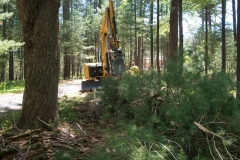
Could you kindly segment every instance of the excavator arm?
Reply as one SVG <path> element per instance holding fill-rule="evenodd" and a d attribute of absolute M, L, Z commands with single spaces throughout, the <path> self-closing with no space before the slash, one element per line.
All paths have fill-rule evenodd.
<path fill-rule="evenodd" d="M 85 63 L 84 66 L 84 76 L 87 81 L 82 82 L 82 86 L 84 84 L 91 86 L 95 80 L 100 80 L 105 78 L 109 76 L 116 76 L 124 72 L 125 68 L 124 59 L 124 55 L 122 51 L 119 47 L 119 42 L 117 34 L 117 27 L 115 17 L 115 13 L 114 9 L 113 0 L 109 0 L 109 6 L 106 8 L 102 22 L 102 24 L 100 30 L 101 54 L 102 52 L 102 62 L 92 63 Z M 84 86 L 81 87 L 84 88 Z"/>
<path fill-rule="evenodd" d="M 120 48 L 119 47 L 119 42 L 117 34 L 117 26 L 115 18 L 115 13 L 113 4 L 113 0 L 109 0 L 109 6 L 110 7 L 106 8 L 100 31 L 101 45 L 102 51 L 103 71 L 103 78 L 104 78 L 110 75 L 118 75 L 122 72 L 123 72 L 125 68 L 124 61 L 124 55 Z"/>

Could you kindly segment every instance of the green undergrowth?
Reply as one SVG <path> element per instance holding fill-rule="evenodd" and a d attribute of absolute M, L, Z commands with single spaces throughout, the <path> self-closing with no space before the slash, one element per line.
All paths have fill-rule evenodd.
<path fill-rule="evenodd" d="M 59 116 L 61 121 L 63 122 L 67 122 L 69 123 L 77 121 L 77 112 L 75 110 L 75 106 L 77 106 L 81 101 L 81 100 L 77 98 L 71 99 L 68 98 L 68 96 L 64 96 L 58 101 L 60 102 L 59 105 Z"/>
<path fill-rule="evenodd" d="M 83 112 L 88 123 L 85 127 L 89 125 L 91 131 L 96 132 L 92 129 L 95 122 L 98 126 L 94 129 L 101 129 L 101 135 L 104 140 L 94 144 L 94 149 L 89 149 L 86 156 L 82 156 L 83 151 L 71 150 L 60 148 L 56 152 L 55 159 L 76 159 L 80 156 L 83 159 L 96 160 L 108 160 L 112 159 L 120 160 L 125 159 L 150 160 L 155 159 L 170 160 L 175 159 L 179 160 L 220 159 L 240 159 L 240 139 L 239 135 L 240 131 L 239 122 L 240 120 L 238 103 L 234 96 L 235 90 L 235 84 L 232 75 L 219 72 L 214 72 L 210 75 L 204 76 L 201 70 L 193 72 L 187 72 L 187 71 L 171 73 L 165 72 L 158 74 L 154 71 L 149 71 L 143 75 L 131 76 L 127 74 L 117 78 L 110 78 L 103 80 L 104 85 L 102 89 L 91 92 L 84 99 L 78 98 L 71 99 L 65 95 L 59 99 L 59 113 L 60 121 L 65 125 L 69 124 L 67 128 L 72 129 L 71 124 L 79 123 L 84 121 Z M 18 119 L 20 112 L 15 112 L 0 117 L 1 127 L 6 130 Z M 83 140 L 80 143 L 90 148 L 88 143 Z M 88 110 L 94 111 L 94 115 L 88 115 Z M 84 110 L 78 111 L 82 106 Z M 88 134 L 92 133 L 89 130 Z"/>
<path fill-rule="evenodd" d="M 201 70 L 190 72 L 184 71 L 180 72 L 172 70 L 174 72 L 163 72 L 160 74 L 150 71 L 143 75 L 131 76 L 126 74 L 118 79 L 110 78 L 103 81 L 104 85 L 103 89 L 95 93 L 96 99 L 101 99 L 100 104 L 99 115 L 106 119 L 111 118 L 115 119 L 115 131 L 111 130 L 106 130 L 108 137 L 104 145 L 100 145 L 92 155 L 91 159 L 194 159 L 223 159 L 231 158 L 236 159 L 240 158 L 240 150 L 239 152 L 240 143 L 239 110 L 238 103 L 234 96 L 235 90 L 235 86 L 234 79 L 232 75 L 219 72 L 214 72 L 210 75 L 204 76 Z"/>
<path fill-rule="evenodd" d="M 25 81 L 21 80 L 22 81 L 14 81 L 0 82 L 0 93 L 19 93 L 24 91 L 24 85 Z"/>
<path fill-rule="evenodd" d="M 4 131 L 5 132 L 9 130 L 13 125 L 14 123 L 15 125 L 18 120 L 20 116 L 21 112 L 22 111 L 10 111 L 12 112 L 2 113 L 0 115 L 0 131 Z"/>
<path fill-rule="evenodd" d="M 106 140 L 104 144 L 96 148 L 94 152 L 93 151 L 87 159 L 102 160 L 108 160 L 115 159 L 113 160 L 132 159 L 144 160 L 153 159 L 182 159 L 182 160 L 187 159 L 183 153 L 183 149 L 176 143 L 166 139 L 167 138 L 163 136 L 159 136 L 162 134 L 149 127 L 143 125 L 139 126 L 135 123 L 131 121 L 118 120 L 116 123 L 115 129 L 105 130 L 105 133 L 109 133 L 106 136 Z"/>

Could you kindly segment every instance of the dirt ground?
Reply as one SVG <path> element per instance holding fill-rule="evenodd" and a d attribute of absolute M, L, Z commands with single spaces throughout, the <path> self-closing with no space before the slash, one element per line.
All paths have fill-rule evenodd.
<path fill-rule="evenodd" d="M 56 128 L 51 131 L 33 130 L 21 130 L 16 127 L 7 132 L 1 134 L 0 137 L 1 144 L 0 145 L 0 159 L 6 160 L 15 159 L 19 160 L 46 159 L 88 159 L 88 153 L 97 145 L 101 145 L 105 142 L 104 133 L 101 131 L 108 126 L 113 126 L 113 122 L 111 120 L 105 121 L 99 118 L 95 113 L 94 109 L 89 108 L 89 104 L 85 103 L 81 103 L 74 108 L 78 114 L 78 116 L 75 122 L 69 123 L 62 123 Z M 70 151 L 74 152 L 77 156 L 72 157 Z M 60 154 L 65 153 L 66 155 Z"/>
<path fill-rule="evenodd" d="M 97 111 L 95 103 L 91 101 L 81 101 L 75 103 L 74 109 L 74 113 L 78 116 L 72 121 L 68 122 L 62 121 L 59 123 L 58 127 L 53 127 L 50 131 L 37 129 L 33 130 L 25 130 L 19 129 L 14 123 L 12 128 L 7 131 L 0 131 L 0 159 L 6 160 L 15 159 L 20 160 L 47 159 L 88 159 L 89 154 L 96 146 L 104 144 L 105 138 L 103 130 L 108 127 L 113 127 L 114 125 L 112 120 L 104 120 L 100 118 L 96 112 Z M 85 97 L 88 94 L 77 91 L 76 87 L 80 81 L 76 80 L 72 81 L 65 81 L 58 86 L 61 87 L 65 87 L 71 90 L 75 87 L 74 91 L 68 96 L 69 100 L 73 99 L 77 99 Z"/>

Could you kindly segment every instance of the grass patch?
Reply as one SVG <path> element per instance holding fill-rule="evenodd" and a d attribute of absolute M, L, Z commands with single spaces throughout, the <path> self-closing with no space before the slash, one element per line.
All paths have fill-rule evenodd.
<path fill-rule="evenodd" d="M 69 99 L 66 95 L 62 97 L 59 101 L 60 102 L 59 105 L 59 112 L 60 120 L 63 122 L 69 122 L 67 123 L 76 122 L 77 120 L 77 113 L 75 108 L 78 104 L 79 103 L 82 101 L 78 98 Z"/>
<path fill-rule="evenodd" d="M 0 93 L 20 93 L 24 91 L 24 89 L 25 81 L 23 80 L 21 81 L 14 81 L 0 82 Z"/>

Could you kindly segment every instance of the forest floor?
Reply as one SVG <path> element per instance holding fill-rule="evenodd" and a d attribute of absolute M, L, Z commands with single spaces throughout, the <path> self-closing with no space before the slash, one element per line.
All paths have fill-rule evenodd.
<path fill-rule="evenodd" d="M 7 160 L 14 159 L 21 160 L 44 159 L 54 159 L 58 160 L 65 159 L 63 160 L 82 159 L 94 159 L 91 155 L 96 146 L 104 145 L 104 142 L 107 138 L 105 130 L 114 129 L 114 121 L 111 119 L 102 119 L 97 115 L 98 106 L 94 100 L 87 96 L 88 93 L 74 92 L 76 93 L 71 92 L 70 94 L 65 94 L 59 99 L 60 105 L 59 111 L 60 121 L 59 126 L 53 126 L 50 131 L 37 129 L 33 130 L 23 130 L 18 128 L 15 124 L 15 119 L 17 119 L 21 111 L 13 111 L 11 115 L 5 113 L 1 119 L 5 116 L 6 122 L 0 122 L 3 130 L 0 130 L 0 159 Z M 66 81 L 63 83 L 62 81 L 60 86 L 73 86 L 78 82 L 74 81 Z M 107 153 L 112 151 L 106 150 Z M 8 117 L 12 115 L 12 118 Z"/>

